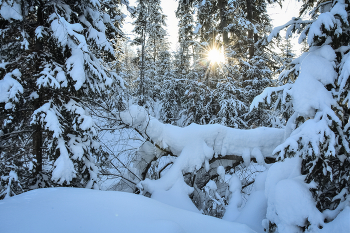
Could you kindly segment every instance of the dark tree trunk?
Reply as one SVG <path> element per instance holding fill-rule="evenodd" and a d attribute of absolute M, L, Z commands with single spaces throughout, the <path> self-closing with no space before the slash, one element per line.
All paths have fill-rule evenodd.
<path fill-rule="evenodd" d="M 35 174 L 37 174 L 41 172 L 43 167 L 43 153 L 42 149 L 43 141 L 42 128 L 40 122 L 37 122 L 33 127 L 34 131 L 33 136 L 33 154 L 36 161 L 34 163 L 34 168 Z M 40 25 L 44 25 L 43 14 L 43 4 L 41 3 L 42 4 L 38 7 L 37 14 L 37 24 Z M 43 45 L 42 41 L 37 39 L 36 41 L 34 51 L 39 55 L 43 50 Z M 43 100 L 42 102 L 43 97 L 39 89 L 39 97 L 34 105 L 34 109 L 36 109 L 40 108 L 43 102 Z M 41 65 L 39 56 L 37 61 L 35 69 L 36 69 L 36 73 L 40 73 Z"/>
<path fill-rule="evenodd" d="M 34 163 L 34 170 L 36 175 L 42 171 L 42 130 L 40 124 L 38 124 L 34 126 L 33 141 L 33 153 L 35 157 L 36 161 Z"/>
<path fill-rule="evenodd" d="M 251 30 L 248 30 L 248 40 L 249 52 L 249 56 L 251 59 L 254 55 L 254 33 L 253 29 L 249 29 Z M 251 1 L 253 0 L 246 0 L 247 8 L 247 20 L 249 20 L 252 24 L 253 22 L 253 14 L 252 3 Z"/>
<path fill-rule="evenodd" d="M 220 10 L 220 28 L 222 32 L 223 36 L 223 41 L 224 45 L 227 45 L 228 43 L 228 32 L 223 29 L 226 27 L 227 27 L 227 17 L 226 12 L 227 0 L 218 0 L 218 6 Z"/>

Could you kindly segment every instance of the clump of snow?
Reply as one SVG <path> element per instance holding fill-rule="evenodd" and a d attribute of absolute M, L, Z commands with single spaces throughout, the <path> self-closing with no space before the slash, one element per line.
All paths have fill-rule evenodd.
<path fill-rule="evenodd" d="M 224 220 L 232 221 L 236 220 L 240 213 L 239 208 L 241 206 L 242 202 L 242 196 L 241 194 L 242 184 L 239 178 L 236 174 L 232 174 L 231 178 L 229 181 L 229 191 L 231 192 L 231 196 L 229 201 L 229 205 L 227 206 L 226 211 L 223 217 Z"/>
<path fill-rule="evenodd" d="M 197 213 L 200 213 L 189 197 L 188 195 L 193 192 L 193 189 L 186 185 L 183 179 L 179 178 L 175 183 L 172 188 L 167 191 L 160 190 L 156 190 L 152 195 L 151 198 L 163 203 L 179 208 Z M 214 181 L 214 185 L 216 186 L 215 183 Z"/>
<path fill-rule="evenodd" d="M 229 188 L 230 192 L 234 193 L 235 192 L 240 192 L 242 188 L 242 186 L 241 182 L 239 178 L 236 174 L 232 174 L 231 178 L 229 182 Z"/>
<path fill-rule="evenodd" d="M 77 49 L 72 49 L 72 55 L 66 61 L 66 65 L 68 72 L 74 81 L 77 81 L 74 85 L 75 89 L 78 90 L 81 88 L 84 83 L 86 79 L 85 73 L 84 62 L 84 55 L 83 51 L 79 48 L 75 48 Z"/>
<path fill-rule="evenodd" d="M 92 118 L 84 107 L 83 107 L 77 102 L 73 100 L 70 100 L 65 106 L 67 110 L 72 112 L 76 114 L 77 116 L 74 121 L 74 123 L 75 123 L 73 127 L 75 128 L 78 126 L 80 129 L 85 130 L 92 129 L 94 126 L 94 122 Z M 95 131 L 93 130 L 92 130 L 93 132 Z"/>
<path fill-rule="evenodd" d="M 69 154 L 64 141 L 61 137 L 58 140 L 57 150 L 58 148 L 60 152 L 60 155 L 54 164 L 54 169 L 52 173 L 52 180 L 60 184 L 62 184 L 66 181 L 68 185 L 74 177 L 76 177 L 75 173 L 74 165 L 72 161 L 69 157 Z"/>
<path fill-rule="evenodd" d="M 331 106 L 336 104 L 331 93 L 325 87 L 325 85 L 334 83 L 337 74 L 334 69 L 335 67 L 334 61 L 336 57 L 334 50 L 329 45 L 325 45 L 312 51 L 303 55 L 300 59 L 301 66 L 300 67 L 300 74 L 293 86 L 290 93 L 293 98 L 293 107 L 296 112 L 303 116 L 309 117 L 314 115 L 316 109 L 322 110 L 327 107 L 330 108 Z"/>
<path fill-rule="evenodd" d="M 5 20 L 9 20 L 13 19 L 17 20 L 21 20 L 23 19 L 21 14 L 22 14 L 20 2 L 19 4 L 17 1 L 13 1 L 11 5 L 9 5 L 7 1 L 3 1 L 1 6 L 0 13 L 1 17 L 5 19 Z"/>
<path fill-rule="evenodd" d="M 196 34 L 198 34 L 199 31 L 202 27 L 202 25 L 198 23 L 193 33 Z"/>
<path fill-rule="evenodd" d="M 5 198 L 8 198 L 12 196 L 12 195 L 16 195 L 11 189 L 12 182 L 14 182 L 18 181 L 18 176 L 16 172 L 12 170 L 11 170 L 8 176 L 0 176 L 0 180 L 6 181 L 7 179 L 7 187 L 4 191 L 0 193 L 0 197 L 1 196 L 5 195 Z"/>
<path fill-rule="evenodd" d="M 16 69 L 11 72 L 6 74 L 2 80 L 0 80 L 0 102 L 4 103 L 9 104 L 9 101 L 17 102 L 19 101 L 18 96 L 18 95 L 23 93 L 23 89 L 22 85 L 14 78 L 20 78 L 21 74 L 19 70 L 17 69 Z M 7 106 L 5 104 L 5 109 L 9 109 L 12 108 L 12 104 Z"/>
<path fill-rule="evenodd" d="M 337 75 L 335 71 L 335 53 L 331 46 L 325 44 L 324 46 L 311 48 L 309 52 L 304 54 L 293 62 L 299 70 L 299 76 L 294 84 L 289 84 L 276 88 L 268 88 L 260 95 L 254 99 L 251 108 L 258 107 L 258 103 L 265 101 L 270 102 L 272 93 L 280 92 L 283 97 L 282 104 L 285 104 L 286 95 L 292 99 L 294 113 L 288 121 L 286 129 L 286 140 L 273 151 L 273 154 L 277 154 L 281 159 L 285 158 L 285 153 L 290 152 L 302 157 L 320 155 L 319 143 L 327 143 L 327 150 L 324 154 L 335 156 L 336 139 L 336 135 L 331 129 L 333 122 L 341 125 L 341 121 L 332 109 L 338 106 L 332 92 L 327 90 L 326 85 L 334 85 L 335 79 Z M 296 121 L 298 117 L 302 117 L 306 120 L 296 128 Z M 300 144 L 305 145 L 300 148 Z"/>
<path fill-rule="evenodd" d="M 217 169 L 217 173 L 222 181 L 226 180 L 225 179 L 225 170 L 223 166 L 218 166 Z"/>
<path fill-rule="evenodd" d="M 56 109 L 54 108 L 56 107 L 51 107 L 51 102 L 47 102 L 49 103 L 46 103 L 42 106 L 34 111 L 32 118 L 31 124 L 36 124 L 40 122 L 44 127 L 44 128 L 49 130 L 54 133 L 53 134 L 53 138 L 57 138 L 61 137 L 63 130 L 58 118 L 60 115 Z"/>
<path fill-rule="evenodd" d="M 257 191 L 264 191 L 265 189 L 265 184 L 268 172 L 267 172 L 268 170 L 265 171 L 256 176 L 254 183 L 254 190 Z"/>
<path fill-rule="evenodd" d="M 217 190 L 217 186 L 215 182 L 212 180 L 211 180 L 206 184 L 205 189 L 209 191 L 209 190 L 213 190 L 216 191 Z"/>

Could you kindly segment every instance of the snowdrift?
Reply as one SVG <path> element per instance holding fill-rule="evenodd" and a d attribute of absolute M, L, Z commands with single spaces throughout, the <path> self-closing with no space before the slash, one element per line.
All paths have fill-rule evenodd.
<path fill-rule="evenodd" d="M 86 233 L 93 232 L 105 232 L 135 233 L 146 232 L 159 233 L 163 232 L 172 233 L 192 233 L 199 232 L 203 233 L 222 232 L 245 233 L 251 233 L 255 232 L 245 225 L 226 221 L 169 206 L 143 196 L 128 193 L 91 190 L 87 189 L 69 188 L 50 188 L 46 189 L 39 189 L 32 191 L 7 199 L 0 201 L 1 233 L 21 232 L 34 233 L 56 233 L 82 232 Z"/>

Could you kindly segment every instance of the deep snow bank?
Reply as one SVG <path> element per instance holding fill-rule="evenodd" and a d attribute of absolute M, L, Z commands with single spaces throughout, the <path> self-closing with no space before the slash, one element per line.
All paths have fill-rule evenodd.
<path fill-rule="evenodd" d="M 142 196 L 128 193 L 118 192 L 112 192 L 72 188 L 51 188 L 47 189 L 40 189 L 32 191 L 7 199 L 0 201 L 1 233 L 19 232 L 36 233 L 75 232 L 73 233 L 82 232 L 86 233 L 93 232 L 118 232 L 123 233 L 136 232 L 168 233 L 223 232 L 251 233 L 255 232 L 245 225 L 236 223 L 229 222 L 215 218 L 172 207 Z"/>

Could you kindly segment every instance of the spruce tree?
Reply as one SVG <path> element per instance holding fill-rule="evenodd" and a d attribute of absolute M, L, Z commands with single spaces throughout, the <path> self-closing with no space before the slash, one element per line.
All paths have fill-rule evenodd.
<path fill-rule="evenodd" d="M 134 14 L 137 19 L 133 22 L 134 28 L 133 32 L 137 35 L 132 45 L 140 46 L 139 63 L 140 76 L 138 80 L 139 90 L 137 94 L 140 105 L 145 105 L 152 106 L 152 102 L 156 100 L 157 96 L 154 92 L 155 78 L 157 71 L 157 61 L 159 58 L 159 53 L 168 50 L 168 44 L 166 38 L 165 22 L 166 16 L 162 13 L 162 9 L 160 5 L 160 0 L 139 0 Z"/>
<path fill-rule="evenodd" d="M 301 173 L 305 176 L 305 183 L 309 184 L 318 210 L 324 214 L 326 222 L 332 221 L 344 208 L 349 202 L 349 179 L 350 171 L 349 166 L 350 162 L 349 151 L 349 110 L 348 106 L 349 98 L 349 70 L 347 65 L 349 61 L 349 5 L 343 0 L 334 0 L 324 4 L 320 1 L 306 1 L 301 10 L 304 14 L 311 12 L 312 20 L 304 20 L 296 17 L 284 25 L 275 29 L 270 37 L 275 36 L 283 28 L 288 28 L 288 31 L 294 32 L 300 29 L 299 43 L 306 40 L 309 46 L 308 50 L 292 62 L 293 66 L 282 73 L 281 77 L 285 79 L 284 85 L 274 88 L 267 88 L 257 99 L 253 106 L 257 106 L 258 102 L 266 100 L 269 104 L 271 100 L 275 100 L 277 106 L 291 109 L 292 114 L 288 119 L 286 127 L 286 141 L 274 150 L 281 160 L 290 157 L 302 157 Z M 278 229 L 284 227 L 283 222 L 275 222 L 276 218 L 271 215 L 266 216 L 270 221 L 270 232 L 277 225 Z M 313 222 L 308 222 L 303 228 L 296 226 L 302 232 L 316 227 Z"/>
<path fill-rule="evenodd" d="M 122 80 L 109 66 L 114 59 L 115 50 L 111 41 L 122 35 L 119 27 L 121 20 L 118 1 L 83 1 L 5 0 L 0 3 L 1 12 L 0 19 L 1 48 L 0 53 L 0 113 L 1 124 L 0 135 L 1 142 L 0 163 L 0 172 L 1 178 L 0 197 L 16 194 L 32 189 L 57 185 L 97 188 L 97 168 L 94 161 L 100 154 L 97 139 L 97 128 L 90 114 L 89 107 L 98 100 L 106 97 L 106 90 L 113 88 L 115 92 L 121 91 Z M 11 194 L 8 190 L 15 190 Z"/>

